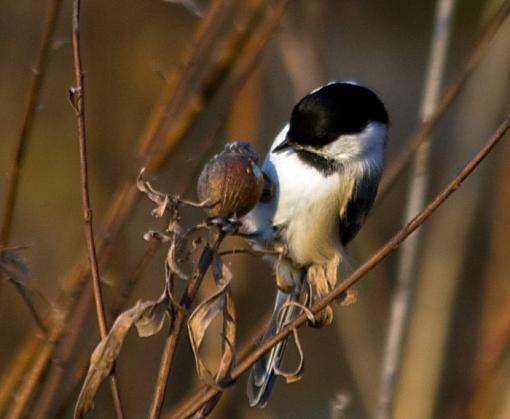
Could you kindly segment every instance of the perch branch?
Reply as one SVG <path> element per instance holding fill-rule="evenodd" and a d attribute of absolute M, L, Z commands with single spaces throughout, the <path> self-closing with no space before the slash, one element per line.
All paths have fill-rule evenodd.
<path fill-rule="evenodd" d="M 486 144 L 443 189 L 429 202 L 427 206 L 372 255 L 367 261 L 341 282 L 329 293 L 310 308 L 311 313 L 316 314 L 333 302 L 396 249 L 410 235 L 425 222 L 444 201 L 461 186 L 465 179 L 469 176 L 491 151 L 504 137 L 510 127 L 510 113 L 504 120 Z M 279 332 L 262 344 L 241 361 L 231 373 L 232 381 L 237 379 L 271 348 L 291 333 L 293 329 L 300 327 L 307 322 L 307 314 L 302 314 L 287 325 Z M 169 418 L 174 419 L 190 417 L 207 402 L 221 392 L 221 389 L 204 386 L 196 392 L 201 396 L 191 395 L 190 399 L 194 403 L 185 404 L 183 408 L 177 412 L 170 414 Z"/>
<path fill-rule="evenodd" d="M 81 192 L 83 209 L 84 227 L 88 253 L 97 319 L 101 338 L 105 337 L 107 333 L 107 328 L 101 289 L 100 277 L 95 245 L 88 181 L 87 143 L 85 119 L 85 111 L 84 76 L 82 66 L 80 38 L 80 0 L 73 0 L 72 19 L 72 40 L 75 78 L 75 87 L 71 89 L 70 98 L 74 107 L 76 115 L 78 130 L 78 136 L 80 160 Z M 113 371 L 110 377 L 111 389 L 117 418 L 124 418 L 117 382 Z"/>

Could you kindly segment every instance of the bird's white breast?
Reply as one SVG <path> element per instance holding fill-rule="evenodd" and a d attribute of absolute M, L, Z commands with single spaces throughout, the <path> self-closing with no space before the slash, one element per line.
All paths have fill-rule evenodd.
<path fill-rule="evenodd" d="M 249 232 L 256 232 L 262 244 L 266 243 L 267 247 L 283 245 L 288 253 L 289 258 L 299 265 L 318 264 L 326 263 L 340 251 L 339 218 L 351 196 L 355 181 L 362 170 L 368 170 L 369 161 L 373 160 L 372 156 L 353 160 L 352 164 L 346 164 L 343 171 L 326 176 L 310 165 L 302 161 L 292 149 L 277 153 L 271 151 L 285 139 L 288 129 L 287 125 L 276 138 L 266 158 L 262 167 L 273 183 L 275 194 L 269 202 L 261 202 L 244 218 L 243 222 Z M 280 227 L 279 240 L 275 241 L 275 231 L 274 227 Z M 353 150 L 349 155 L 350 160 L 356 154 L 364 150 Z M 377 164 L 382 167 L 382 150 L 380 150 L 381 162 Z M 327 153 L 339 151 L 333 147 Z M 341 150 L 345 154 L 345 147 Z"/>

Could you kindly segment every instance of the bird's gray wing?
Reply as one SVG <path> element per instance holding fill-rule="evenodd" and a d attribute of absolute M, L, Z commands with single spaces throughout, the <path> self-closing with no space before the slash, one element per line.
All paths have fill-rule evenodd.
<path fill-rule="evenodd" d="M 365 221 L 369 211 L 373 204 L 377 194 L 378 185 L 381 175 L 381 171 L 377 170 L 370 170 L 363 173 L 363 175 L 357 179 L 353 187 L 353 192 L 351 198 L 346 204 L 345 208 L 342 208 L 340 212 L 340 239 L 343 246 L 346 246 L 357 234 Z"/>

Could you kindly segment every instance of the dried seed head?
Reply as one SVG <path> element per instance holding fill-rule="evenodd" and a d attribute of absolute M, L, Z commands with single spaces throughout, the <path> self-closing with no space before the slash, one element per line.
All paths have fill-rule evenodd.
<path fill-rule="evenodd" d="M 204 167 L 199 177 L 197 188 L 198 196 L 201 201 L 208 200 L 213 206 L 207 209 L 210 216 L 218 216 L 227 217 L 233 215 L 242 216 L 251 210 L 259 201 L 262 194 L 264 183 L 263 174 L 257 165 L 258 154 L 248 143 L 236 142 L 227 144 L 223 152 L 213 157 Z"/>
<path fill-rule="evenodd" d="M 241 154 L 247 157 L 251 160 L 257 165 L 259 164 L 259 154 L 251 145 L 251 144 L 240 141 L 236 141 L 225 144 L 224 148 L 224 152 L 231 152 Z"/>

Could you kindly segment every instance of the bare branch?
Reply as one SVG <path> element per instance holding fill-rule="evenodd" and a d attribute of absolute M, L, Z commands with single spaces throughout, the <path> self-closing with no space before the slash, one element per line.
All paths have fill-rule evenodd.
<path fill-rule="evenodd" d="M 87 144 L 85 118 L 85 105 L 84 76 L 82 66 L 80 38 L 80 0 L 73 0 L 72 25 L 72 38 L 75 78 L 76 85 L 71 91 L 71 98 L 75 109 L 78 128 L 78 137 L 80 157 L 81 190 L 83 210 L 84 227 L 88 253 L 97 319 L 101 338 L 104 338 L 107 334 L 108 329 L 106 323 L 101 288 L 98 263 L 95 245 L 92 218 L 92 210 L 90 204 L 90 197 L 88 185 L 88 175 Z M 115 409 L 116 415 L 119 419 L 124 417 L 116 378 L 113 371 L 110 377 L 111 388 Z"/>
<path fill-rule="evenodd" d="M 211 247 L 207 244 L 198 263 L 196 272 L 190 280 L 179 304 L 185 310 L 178 310 L 173 323 L 170 328 L 165 343 L 157 379 L 153 398 L 148 416 L 151 419 L 159 418 L 164 399 L 167 383 L 175 352 L 175 349 L 187 316 L 187 312 L 191 306 L 204 276 L 212 262 L 214 254 L 218 249 L 225 236 L 221 231 Z"/>
<path fill-rule="evenodd" d="M 408 237 L 425 222 L 446 199 L 459 188 L 464 181 L 476 168 L 490 152 L 505 136 L 510 127 L 510 114 L 509 113 L 496 131 L 486 144 L 464 167 L 428 204 L 423 210 L 374 253 L 367 261 L 341 282 L 328 294 L 310 308 L 311 313 L 316 314 L 333 302 L 396 249 Z M 296 328 L 303 326 L 307 321 L 307 314 L 302 314 L 287 325 L 279 332 L 263 343 L 238 364 L 231 374 L 232 382 L 237 379 L 271 348 L 291 333 Z M 222 391 L 221 390 L 205 386 L 198 390 L 196 394 L 191 396 L 193 403 L 186 404 L 182 409 L 167 417 L 174 419 L 192 416 L 202 406 Z"/>

